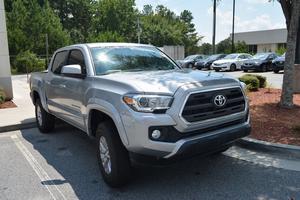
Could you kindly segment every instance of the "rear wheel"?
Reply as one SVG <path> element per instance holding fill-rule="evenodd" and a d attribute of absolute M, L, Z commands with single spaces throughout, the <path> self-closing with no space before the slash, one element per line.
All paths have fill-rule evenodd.
<path fill-rule="evenodd" d="M 230 72 L 231 70 L 232 72 L 236 70 L 236 65 L 235 64 L 231 64 L 230 68 Z"/>
<path fill-rule="evenodd" d="M 43 133 L 47 133 L 53 130 L 53 129 L 55 125 L 55 117 L 47 112 L 48 111 L 45 111 L 41 103 L 40 99 L 37 99 L 35 104 L 35 108 L 36 122 L 39 130 Z"/>
<path fill-rule="evenodd" d="M 97 153 L 98 163 L 104 180 L 109 186 L 114 187 L 119 187 L 127 183 L 130 177 L 131 171 L 131 167 L 128 152 L 122 143 L 120 139 L 117 131 L 114 124 L 110 121 L 106 121 L 99 124 L 96 131 L 97 145 Z"/>

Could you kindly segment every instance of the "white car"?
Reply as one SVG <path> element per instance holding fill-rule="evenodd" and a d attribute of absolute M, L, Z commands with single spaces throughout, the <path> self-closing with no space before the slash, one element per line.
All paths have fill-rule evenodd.
<path fill-rule="evenodd" d="M 236 53 L 234 54 L 230 54 L 223 58 L 223 59 L 213 62 L 212 67 L 215 71 L 228 70 L 233 71 L 242 69 L 241 68 L 241 67 L 245 61 L 252 58 L 253 57 L 249 54 L 241 53 Z"/>

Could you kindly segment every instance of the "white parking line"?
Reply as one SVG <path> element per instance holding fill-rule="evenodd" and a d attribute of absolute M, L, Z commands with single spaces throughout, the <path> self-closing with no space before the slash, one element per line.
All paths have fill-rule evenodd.
<path fill-rule="evenodd" d="M 268 154 L 268 155 L 245 149 L 236 146 L 231 148 L 227 151 L 223 153 L 224 155 L 242 160 L 253 163 L 263 165 L 268 167 L 272 167 L 289 170 L 296 171 L 300 171 L 300 161 L 293 160 L 281 159 L 276 157 L 272 157 L 272 156 Z"/>
<path fill-rule="evenodd" d="M 38 176 L 42 182 L 50 182 L 50 184 L 48 185 L 43 184 L 49 192 L 53 199 L 56 200 L 64 199 L 65 200 L 66 198 L 64 195 L 55 184 L 44 169 L 41 166 L 30 152 L 25 146 L 22 142 L 18 137 L 17 135 L 12 135 L 11 138 L 13 140 L 15 144 L 26 159 L 35 172 Z"/>

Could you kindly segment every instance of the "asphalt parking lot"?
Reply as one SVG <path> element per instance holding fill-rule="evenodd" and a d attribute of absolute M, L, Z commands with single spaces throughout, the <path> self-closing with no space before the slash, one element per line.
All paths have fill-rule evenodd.
<path fill-rule="evenodd" d="M 133 180 L 126 186 L 120 189 L 112 189 L 106 186 L 102 179 L 97 166 L 94 143 L 81 131 L 67 125 L 59 127 L 51 134 L 42 134 L 36 129 L 30 129 L 4 133 L 0 133 L 0 199 L 81 199 L 215 199 L 260 199 L 292 199 L 290 198 L 300 199 L 300 170 L 287 170 L 245 161 L 225 154 L 211 157 L 197 157 L 165 167 L 140 167 L 134 169 Z M 277 161 L 269 158 L 271 164 Z"/>
<path fill-rule="evenodd" d="M 224 74 L 232 76 L 237 78 L 243 76 L 245 74 L 255 74 L 265 76 L 267 79 L 268 85 L 266 86 L 273 88 L 282 88 L 283 76 L 283 72 L 281 72 L 277 74 L 273 72 L 248 72 L 246 73 L 242 71 L 228 72 L 230 71 L 223 71 L 219 72 L 215 72 L 218 73 L 224 73 Z"/>

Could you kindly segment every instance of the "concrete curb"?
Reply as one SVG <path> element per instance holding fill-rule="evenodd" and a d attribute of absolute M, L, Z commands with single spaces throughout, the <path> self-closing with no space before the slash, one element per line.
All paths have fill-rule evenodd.
<path fill-rule="evenodd" d="M 247 137 L 237 141 L 237 143 L 236 144 L 241 147 L 254 150 L 260 151 L 268 153 L 272 153 L 290 156 L 295 157 L 300 159 L 300 148 L 299 146 L 291 145 L 279 144 L 268 142 L 263 141 Z"/>
<path fill-rule="evenodd" d="M 6 132 L 19 130 L 24 129 L 35 128 L 36 126 L 36 122 L 30 122 L 26 123 L 21 123 L 12 125 L 4 126 L 0 127 L 0 133 Z"/>

